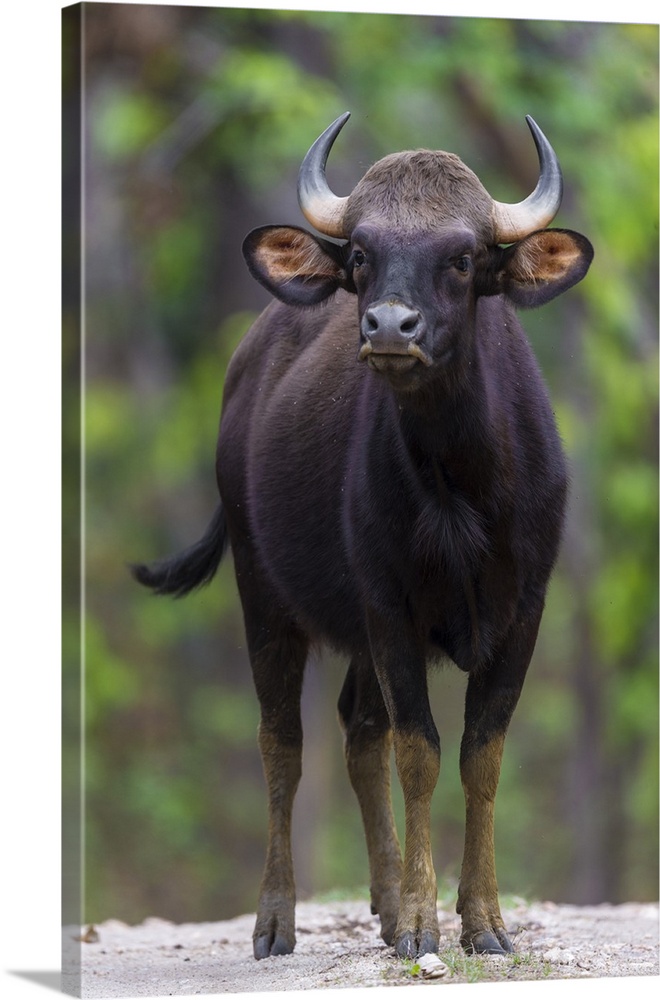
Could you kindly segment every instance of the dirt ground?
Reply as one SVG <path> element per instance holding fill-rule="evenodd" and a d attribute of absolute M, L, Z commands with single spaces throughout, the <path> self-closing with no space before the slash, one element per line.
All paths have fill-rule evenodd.
<path fill-rule="evenodd" d="M 294 955 L 257 961 L 252 958 L 251 938 L 255 916 L 247 915 L 223 922 L 179 925 L 154 918 L 132 927 L 111 919 L 86 933 L 88 941 L 74 942 L 74 931 L 65 932 L 71 946 L 71 958 L 63 972 L 62 990 L 85 997 L 156 997 L 348 987 L 373 987 L 457 983 L 617 977 L 626 976 L 656 977 L 660 974 L 658 904 L 581 907 L 543 903 L 515 902 L 502 912 L 517 949 L 514 957 L 465 957 L 458 946 L 459 922 L 455 913 L 440 911 L 441 942 L 433 978 L 425 978 L 424 969 L 398 959 L 379 937 L 379 926 L 366 901 L 326 903 L 300 903 L 297 909 L 297 943 Z M 76 976 L 76 956 L 82 953 L 82 977 Z"/>

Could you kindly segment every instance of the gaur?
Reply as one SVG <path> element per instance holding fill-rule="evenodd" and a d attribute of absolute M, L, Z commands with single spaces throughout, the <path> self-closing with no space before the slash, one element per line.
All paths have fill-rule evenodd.
<path fill-rule="evenodd" d="M 379 914 L 382 938 L 404 957 L 438 951 L 439 931 L 430 831 L 430 806 L 440 767 L 440 742 L 428 700 L 428 665 L 449 660 L 468 675 L 459 768 L 466 804 L 465 843 L 456 906 L 462 918 L 461 944 L 469 952 L 500 954 L 514 950 L 500 914 L 495 870 L 493 812 L 505 736 L 532 654 L 562 530 L 567 488 L 566 465 L 544 381 L 514 309 L 542 305 L 584 278 L 594 253 L 587 238 L 566 229 L 547 229 L 562 201 L 562 178 L 556 155 L 536 123 L 527 117 L 541 166 L 533 194 L 515 205 L 495 202 L 472 171 L 450 152 L 421 150 L 395 153 L 376 162 L 346 198 L 332 193 L 325 174 L 328 153 L 349 115 L 344 113 L 310 147 L 299 173 L 300 208 L 316 234 L 295 226 L 264 226 L 247 235 L 242 249 L 250 271 L 275 297 L 241 341 L 227 370 L 216 464 L 220 502 L 203 539 L 178 556 L 132 570 L 139 581 L 161 594 L 182 595 L 211 579 L 227 546 L 231 546 L 261 718 L 258 737 L 268 791 L 269 839 L 253 940 L 255 958 L 291 953 L 295 943 L 291 816 L 302 760 L 301 691 L 309 649 L 324 644 L 348 658 L 348 668 L 338 704 L 348 771 L 362 814 L 368 849 L 372 912 Z M 405 853 L 401 853 L 391 807 L 389 762 L 392 746 L 405 804 Z"/>

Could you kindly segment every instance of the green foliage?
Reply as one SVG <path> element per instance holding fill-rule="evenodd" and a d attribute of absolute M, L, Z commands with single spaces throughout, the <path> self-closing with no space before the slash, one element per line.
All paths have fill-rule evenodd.
<path fill-rule="evenodd" d="M 111 161 L 120 162 L 141 152 L 147 144 L 154 140 L 166 123 L 167 119 L 166 113 L 155 96 L 135 88 L 123 90 L 119 88 L 111 94 L 105 106 L 101 107 L 99 115 L 94 124 L 92 137 L 100 153 Z"/>
<path fill-rule="evenodd" d="M 452 978 L 457 978 L 464 982 L 475 983 L 485 980 L 486 976 L 486 964 L 484 959 L 477 955 L 468 955 L 460 949 L 452 948 L 439 953 L 439 957 L 448 967 Z"/>
<path fill-rule="evenodd" d="M 556 224 L 583 231 L 595 244 L 595 262 L 583 284 L 524 320 L 547 377 L 573 470 L 572 502 L 564 549 L 552 586 L 535 660 L 508 739 L 498 801 L 498 877 L 502 889 L 565 900 L 649 898 L 657 887 L 657 447 L 658 33 L 655 26 L 348 13 L 155 8 L 155 22 L 141 21 L 131 5 L 90 5 L 86 18 L 97 44 L 86 75 L 89 119 L 84 431 L 86 832 L 88 920 L 156 915 L 178 920 L 219 918 L 254 908 L 263 857 L 266 817 L 256 735 L 258 721 L 230 558 L 210 588 L 181 602 L 155 599 L 132 583 L 126 564 L 181 549 L 200 536 L 215 505 L 213 461 L 224 373 L 235 346 L 267 298 L 247 274 L 239 252 L 244 233 L 255 224 L 300 220 L 295 203 L 296 168 L 311 139 L 346 108 L 354 115 L 328 166 L 333 185 L 343 194 L 372 160 L 397 148 L 435 145 L 458 152 L 499 200 L 524 198 L 536 167 L 523 116 L 532 113 L 559 151 L 567 192 Z M 296 814 L 300 894 L 366 881 L 366 853 L 333 719 L 342 671 L 333 661 L 314 674 L 306 693 L 306 766 Z M 445 670 L 431 682 L 434 709 L 443 741 L 443 768 L 433 809 L 437 868 L 455 884 L 462 846 L 463 798 L 457 768 L 465 678 Z M 79 640 L 74 611 L 65 624 L 66 662 L 75 662 Z M 78 433 L 76 421 L 67 421 L 65 447 Z"/>

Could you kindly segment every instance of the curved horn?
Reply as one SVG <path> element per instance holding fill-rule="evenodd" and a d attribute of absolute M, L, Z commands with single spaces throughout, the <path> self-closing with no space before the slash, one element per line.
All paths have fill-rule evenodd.
<path fill-rule="evenodd" d="M 545 228 L 552 221 L 560 206 L 563 190 L 562 174 L 557 157 L 549 142 L 541 130 L 530 116 L 525 116 L 534 140 L 539 158 L 540 174 L 535 190 L 522 202 L 515 204 L 493 202 L 493 216 L 495 231 L 495 241 L 499 243 L 512 243 L 537 230 Z"/>
<path fill-rule="evenodd" d="M 304 158 L 298 175 L 298 197 L 300 208 L 310 224 L 323 234 L 334 237 L 344 237 L 343 219 L 347 198 L 337 197 L 331 190 L 326 180 L 325 167 L 330 150 L 337 136 L 350 116 L 350 112 L 346 112 L 333 122 L 312 145 Z"/>

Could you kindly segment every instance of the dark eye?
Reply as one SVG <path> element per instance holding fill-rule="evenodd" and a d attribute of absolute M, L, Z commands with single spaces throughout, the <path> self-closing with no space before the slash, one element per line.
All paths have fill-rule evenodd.
<path fill-rule="evenodd" d="M 356 250 L 353 254 L 353 263 L 354 267 L 360 267 L 364 265 L 366 261 L 366 256 L 364 252 L 360 250 Z"/>
<path fill-rule="evenodd" d="M 470 269 L 470 258 L 466 256 L 463 256 L 458 258 L 454 261 L 454 265 L 457 270 L 462 273 L 467 273 Z"/>

